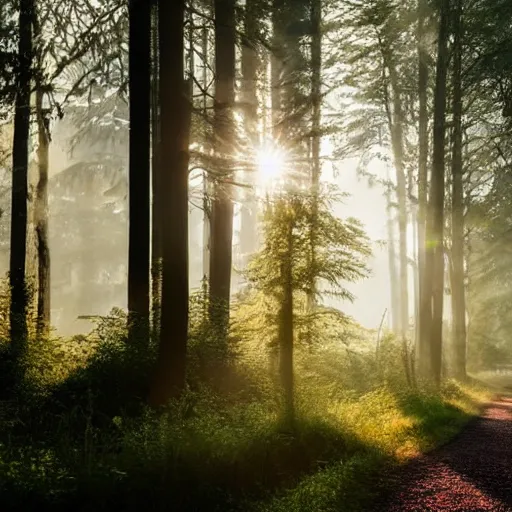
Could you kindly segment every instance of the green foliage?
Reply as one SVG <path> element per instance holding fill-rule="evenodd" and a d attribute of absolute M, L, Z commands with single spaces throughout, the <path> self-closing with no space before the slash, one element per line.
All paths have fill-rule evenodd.
<path fill-rule="evenodd" d="M 332 187 L 319 191 L 318 197 L 298 193 L 284 195 L 267 204 L 263 219 L 263 234 L 265 242 L 263 249 L 256 255 L 249 265 L 247 273 L 248 280 L 257 288 L 277 298 L 280 296 L 279 270 L 283 255 L 286 251 L 286 231 L 291 228 L 293 237 L 293 287 L 296 292 L 309 293 L 312 281 L 319 280 L 326 284 L 322 289 L 322 295 L 329 294 L 345 299 L 352 299 L 351 294 L 342 286 L 346 282 L 351 282 L 365 277 L 368 272 L 365 259 L 370 255 L 368 240 L 359 222 L 352 218 L 341 220 L 332 213 L 332 205 L 343 197 Z M 311 248 L 311 228 L 315 233 L 315 246 Z M 312 249 L 315 253 L 313 262 L 311 256 Z"/>
<path fill-rule="evenodd" d="M 12 104 L 15 91 L 15 71 L 17 57 L 15 49 L 18 37 L 15 27 L 14 20 L 14 15 L 15 3 L 10 1 L 3 0 L 0 4 L 0 119 L 5 119 L 7 112 L 6 105 Z"/>
<path fill-rule="evenodd" d="M 468 362 L 472 371 L 494 368 L 497 363 L 504 363 L 512 361 L 512 344 L 510 340 L 511 325 L 509 312 L 512 305 L 512 291 L 508 283 L 512 277 L 512 252 L 510 252 L 512 211 L 510 203 L 510 169 L 498 160 L 493 167 L 493 173 L 489 181 L 490 185 L 485 196 L 474 202 L 470 209 L 469 225 L 472 229 L 469 236 L 470 250 L 468 256 L 470 285 L 468 291 L 468 307 L 471 320 L 469 331 Z"/>
<path fill-rule="evenodd" d="M 77 366 L 67 379 L 52 388 L 52 396 L 60 405 L 61 410 L 79 405 L 86 407 L 89 399 L 93 401 L 94 408 L 103 415 L 121 414 L 126 410 L 139 410 L 141 403 L 146 397 L 147 385 L 155 354 L 153 345 L 141 353 L 140 346 L 133 346 L 127 343 L 126 315 L 121 309 L 113 309 L 109 316 L 99 318 L 91 334 L 82 341 L 95 349 L 88 357 L 85 365 Z"/>
<path fill-rule="evenodd" d="M 304 476 L 297 485 L 282 492 L 267 501 L 257 502 L 251 510 L 270 512 L 292 511 L 296 512 L 313 510 L 321 512 L 333 512 L 341 510 L 365 510 L 378 504 L 377 500 L 381 491 L 386 487 L 385 473 L 389 467 L 446 442 L 457 433 L 470 417 L 478 411 L 478 404 L 489 396 L 481 390 L 461 387 L 454 383 L 449 383 L 440 394 L 419 393 L 404 389 L 380 388 L 355 399 L 340 402 L 334 416 L 330 418 L 350 441 L 341 460 L 333 460 L 317 472 Z M 351 441 L 348 433 L 356 434 Z"/>
<path fill-rule="evenodd" d="M 215 353 L 204 322 L 207 296 L 203 290 L 191 300 L 191 389 L 159 415 L 144 407 L 137 397 L 154 359 L 151 349 L 146 356 L 132 352 L 126 341 L 126 316 L 119 310 L 98 321 L 90 336 L 56 342 L 54 351 L 28 351 L 34 361 L 34 371 L 26 375 L 39 385 L 27 387 L 23 402 L 3 402 L 0 411 L 0 504 L 3 510 L 20 507 L 45 506 L 91 510 L 133 510 L 172 507 L 185 511 L 216 510 L 334 510 L 341 502 L 361 504 L 375 491 L 372 481 L 383 464 L 393 463 L 446 439 L 456 431 L 468 417 L 480 396 L 452 384 L 441 395 L 406 391 L 401 364 L 396 356 L 397 342 L 391 337 L 381 341 L 379 361 L 375 360 L 375 335 L 350 322 L 329 333 L 331 342 L 313 346 L 299 344 L 296 360 L 297 423 L 294 431 L 283 430 L 279 412 L 279 400 L 269 375 L 267 359 L 257 347 L 262 335 L 256 331 L 237 341 L 226 372 L 228 386 L 212 388 L 200 362 Z M 35 376 L 47 361 L 52 365 L 39 381 Z M 61 358 L 55 357 L 68 343 L 72 353 Z"/>
<path fill-rule="evenodd" d="M 235 340 L 229 334 L 227 342 L 223 335 L 210 322 L 209 310 L 210 300 L 207 281 L 203 280 L 201 289 L 190 295 L 189 320 L 189 339 L 187 348 L 188 352 L 187 358 L 189 382 L 191 386 L 196 387 L 202 383 L 207 382 L 211 385 L 220 386 L 229 386 L 231 375 L 230 368 L 234 360 L 237 348 Z M 220 308 L 225 308 L 226 304 L 217 304 L 217 313 Z"/>
<path fill-rule="evenodd" d="M 283 299 L 282 265 L 285 258 L 290 258 L 292 269 L 292 287 L 294 295 L 295 334 L 296 340 L 310 342 L 314 339 L 317 344 L 340 334 L 348 320 L 342 312 L 321 303 L 323 297 L 329 296 L 352 301 L 353 297 L 345 287 L 346 283 L 358 280 L 366 276 L 368 272 L 366 261 L 370 253 L 368 240 L 360 224 L 354 219 L 341 220 L 332 213 L 332 204 L 341 197 L 332 189 L 321 190 L 318 197 L 298 193 L 283 195 L 267 205 L 263 218 L 264 247 L 250 261 L 246 274 L 249 286 L 235 306 L 234 311 L 233 330 L 236 336 L 242 339 L 257 339 L 270 347 L 276 346 L 279 304 Z M 316 294 L 317 306 L 312 309 L 307 307 L 308 297 L 313 290 Z M 291 236 L 291 249 L 288 240 L 288 231 Z M 312 230 L 314 230 L 314 242 L 312 243 Z"/>

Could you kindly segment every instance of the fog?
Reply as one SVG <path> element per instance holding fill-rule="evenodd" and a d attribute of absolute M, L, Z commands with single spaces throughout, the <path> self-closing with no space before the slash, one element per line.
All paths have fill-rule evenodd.
<path fill-rule="evenodd" d="M 91 320 L 78 318 L 84 316 L 107 315 L 113 307 L 127 308 L 127 188 L 128 132 L 125 127 L 122 113 L 111 123 L 89 131 L 77 127 L 76 118 L 68 115 L 54 123 L 50 151 L 50 207 L 49 220 L 52 284 L 52 324 L 61 336 L 88 332 L 91 328 Z M 370 186 L 367 179 L 358 175 L 356 159 L 336 163 L 336 178 L 329 168 L 325 169 L 326 180 L 335 182 L 347 196 L 342 203 L 336 205 L 336 213 L 343 217 L 354 217 L 360 220 L 372 242 L 373 256 L 368 263 L 372 274 L 366 279 L 346 285 L 355 297 L 354 303 L 347 301 L 331 303 L 366 327 L 377 328 L 386 311 L 386 324 L 390 322 L 390 290 L 386 225 L 387 219 L 386 200 L 382 185 Z M 190 204 L 190 289 L 198 289 L 203 276 L 202 227 L 202 211 L 197 207 L 198 200 Z M 1 216 L 1 229 L 4 240 L 0 264 L 4 275 L 8 270 L 8 237 L 10 218 L 9 214 Z M 35 255 L 32 236 L 33 225 L 29 225 L 29 269 L 35 273 Z M 410 312 L 414 311 L 414 294 L 412 273 L 409 283 L 410 293 Z M 237 291 L 240 281 L 235 274 L 233 291 Z M 4 197 L 5 211 L 9 210 L 7 193 Z"/>

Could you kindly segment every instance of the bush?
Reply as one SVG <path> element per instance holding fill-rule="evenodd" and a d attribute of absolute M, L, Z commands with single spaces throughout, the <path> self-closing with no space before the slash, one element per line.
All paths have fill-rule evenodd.
<path fill-rule="evenodd" d="M 449 439 L 476 410 L 475 405 L 483 396 L 481 392 L 448 381 L 440 393 L 413 391 L 406 386 L 396 339 L 385 335 L 376 356 L 376 332 L 369 332 L 344 317 L 339 323 L 319 321 L 315 325 L 316 344 L 297 339 L 295 354 L 296 417 L 293 430 L 280 421 L 280 388 L 275 376 L 272 341 L 263 329 L 265 305 L 256 293 L 248 292 L 235 305 L 228 350 L 218 346 L 205 318 L 205 294 L 194 296 L 191 306 L 189 387 L 180 400 L 172 403 L 159 414 L 144 406 L 146 384 L 155 358 L 155 346 L 151 343 L 143 351 L 126 343 L 126 315 L 119 310 L 100 320 L 89 336 L 50 340 L 45 344 L 29 343 L 26 355 L 26 385 L 15 401 L 4 402 L 0 410 L 0 504 L 4 510 L 39 507 L 67 510 L 130 510 L 171 508 L 183 511 L 333 511 L 348 503 L 355 511 L 379 491 L 378 471 Z"/>

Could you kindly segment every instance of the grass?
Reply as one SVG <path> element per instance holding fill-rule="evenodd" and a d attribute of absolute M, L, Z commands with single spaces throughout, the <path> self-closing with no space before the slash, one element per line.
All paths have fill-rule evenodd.
<path fill-rule="evenodd" d="M 76 410 L 58 418 L 35 418 L 23 425 L 4 419 L 4 441 L 0 448 L 0 502 L 3 510 L 34 506 L 50 506 L 54 509 L 95 510 L 159 510 L 170 509 L 184 511 L 335 511 L 364 510 L 383 488 L 379 476 L 383 470 L 448 441 L 474 415 L 490 394 L 483 388 L 465 387 L 450 381 L 440 394 L 411 392 L 387 384 L 362 395 L 332 399 L 320 388 L 298 388 L 298 418 L 293 433 L 282 427 L 273 397 L 240 403 L 217 396 L 204 389 L 188 395 L 162 415 L 157 416 L 148 411 L 137 417 L 113 416 L 110 428 L 96 426 L 92 411 Z M 36 425 L 53 424 L 54 434 L 35 432 Z"/>
<path fill-rule="evenodd" d="M 240 346 L 240 354 L 223 373 L 220 387 L 201 377 L 199 361 L 215 359 L 198 337 L 189 354 L 191 373 L 189 392 L 159 415 L 145 407 L 135 392 L 147 379 L 145 360 L 133 358 L 123 340 L 124 317 L 115 324 L 98 333 L 89 353 L 84 339 L 36 346 L 27 365 L 27 386 L 0 404 L 0 507 L 2 511 L 43 508 L 55 511 L 172 510 L 187 512 L 318 512 L 363 511 L 386 489 L 383 474 L 400 464 L 453 438 L 491 395 L 486 386 L 475 383 L 463 386 L 448 380 L 440 393 L 407 390 L 393 339 L 382 345 L 380 364 L 376 363 L 372 352 L 348 352 L 336 340 L 315 350 L 296 350 L 296 423 L 292 431 L 281 423 L 279 394 L 269 373 L 267 354 L 255 342 L 254 347 Z"/>
<path fill-rule="evenodd" d="M 383 472 L 407 461 L 411 458 L 446 443 L 456 435 L 470 419 L 479 413 L 481 406 L 492 396 L 485 387 L 463 386 L 451 381 L 444 388 L 440 394 L 404 392 L 397 393 L 388 388 L 382 388 L 351 402 L 341 402 L 333 406 L 334 420 L 340 425 L 340 429 L 353 435 L 357 442 L 354 450 L 315 473 L 304 476 L 296 486 L 255 505 L 254 510 L 269 512 L 299 512 L 313 510 L 320 512 L 360 511 L 367 509 L 378 496 L 385 491 L 386 482 L 381 477 Z"/>

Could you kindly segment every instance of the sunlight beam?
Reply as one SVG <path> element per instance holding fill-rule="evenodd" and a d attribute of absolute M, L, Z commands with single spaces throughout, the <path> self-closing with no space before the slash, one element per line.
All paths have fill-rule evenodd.
<path fill-rule="evenodd" d="M 256 161 L 257 179 L 259 186 L 266 189 L 270 188 L 274 188 L 279 184 L 283 177 L 286 160 L 284 152 L 275 147 L 267 145 L 256 151 Z"/>

